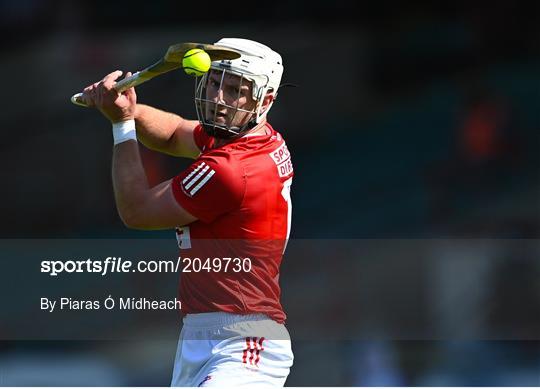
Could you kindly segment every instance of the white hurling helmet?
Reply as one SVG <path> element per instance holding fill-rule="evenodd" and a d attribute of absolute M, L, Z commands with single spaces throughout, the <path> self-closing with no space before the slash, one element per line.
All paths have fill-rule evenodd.
<path fill-rule="evenodd" d="M 262 111 L 262 103 L 265 96 L 269 93 L 273 95 L 275 100 L 283 72 L 282 59 L 280 55 L 265 45 L 251 40 L 236 38 L 224 38 L 215 43 L 215 45 L 230 48 L 240 52 L 242 57 L 232 60 L 221 60 L 212 62 L 210 71 L 200 78 L 196 83 L 195 102 L 198 118 L 206 132 L 212 136 L 225 139 L 237 137 L 252 128 L 263 120 L 273 104 L 273 99 L 264 111 Z M 216 101 L 207 98 L 208 77 L 212 69 L 219 72 L 221 82 L 218 88 L 222 88 L 225 75 L 230 74 L 238 76 L 240 86 L 244 78 L 252 82 L 252 98 L 257 102 L 255 107 L 252 111 L 225 104 L 222 100 L 218 105 L 226 107 L 229 112 L 234 112 L 233 117 L 239 112 L 245 112 L 250 114 L 247 122 L 238 127 L 231 126 L 215 122 L 218 110 Z"/>

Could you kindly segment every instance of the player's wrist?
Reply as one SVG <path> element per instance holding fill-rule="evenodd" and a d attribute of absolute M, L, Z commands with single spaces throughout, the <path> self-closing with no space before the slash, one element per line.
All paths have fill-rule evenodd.
<path fill-rule="evenodd" d="M 115 145 L 131 140 L 137 141 L 136 132 L 135 119 L 130 119 L 128 120 L 112 123 L 112 129 L 114 144 Z"/>
<path fill-rule="evenodd" d="M 145 110 L 146 107 L 144 105 L 137 103 L 134 108 L 133 115 L 135 120 L 139 120 L 144 114 Z"/>

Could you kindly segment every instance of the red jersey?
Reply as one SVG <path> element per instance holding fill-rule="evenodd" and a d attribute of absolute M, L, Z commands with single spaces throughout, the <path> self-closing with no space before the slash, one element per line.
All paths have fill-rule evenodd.
<path fill-rule="evenodd" d="M 291 216 L 290 186 L 292 182 L 293 169 L 289 152 L 282 136 L 266 123 L 266 134 L 247 135 L 219 147 L 214 147 L 214 139 L 206 134 L 200 125 L 194 131 L 195 143 L 203 151 L 191 166 L 173 179 L 172 187 L 175 198 L 182 207 L 199 220 L 176 230 L 182 258 L 186 258 L 180 282 L 180 296 L 183 314 L 221 311 L 239 314 L 262 313 L 281 323 L 286 319 L 280 301 L 279 268 L 290 230 Z M 186 270 L 186 264 L 192 268 Z"/>

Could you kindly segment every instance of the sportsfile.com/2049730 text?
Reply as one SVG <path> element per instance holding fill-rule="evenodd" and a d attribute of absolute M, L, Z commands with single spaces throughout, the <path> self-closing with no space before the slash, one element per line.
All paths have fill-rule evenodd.
<path fill-rule="evenodd" d="M 135 261 L 125 260 L 120 257 L 108 257 L 103 260 L 94 260 L 89 258 L 85 260 L 47 260 L 41 261 L 41 273 L 46 273 L 51 276 L 57 276 L 62 273 L 95 273 L 102 276 L 115 273 L 127 273 L 136 272 L 143 273 L 192 272 L 196 273 L 201 272 L 232 272 L 236 273 L 245 272 L 250 272 L 252 268 L 252 263 L 250 258 L 235 258 L 229 257 L 217 258 L 198 258 L 180 257 L 176 260 L 145 260 Z"/>

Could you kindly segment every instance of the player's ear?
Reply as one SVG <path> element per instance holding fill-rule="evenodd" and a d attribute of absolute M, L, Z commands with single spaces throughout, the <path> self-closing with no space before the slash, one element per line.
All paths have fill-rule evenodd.
<path fill-rule="evenodd" d="M 262 105 L 262 111 L 265 111 L 268 107 L 274 100 L 275 99 L 275 95 L 272 90 L 270 92 L 266 94 L 263 100 Z"/>

